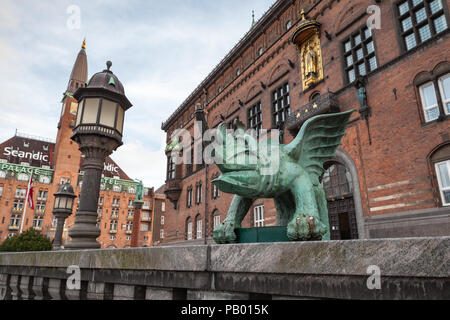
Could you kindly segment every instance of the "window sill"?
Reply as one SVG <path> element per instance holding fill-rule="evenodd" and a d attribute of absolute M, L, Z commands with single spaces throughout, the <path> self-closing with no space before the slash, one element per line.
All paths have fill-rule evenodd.
<path fill-rule="evenodd" d="M 435 124 L 442 123 L 447 120 L 450 119 L 450 115 L 445 115 L 447 116 L 444 116 L 442 120 L 439 120 L 439 119 L 427 122 L 422 122 L 422 127 L 427 127 Z"/>

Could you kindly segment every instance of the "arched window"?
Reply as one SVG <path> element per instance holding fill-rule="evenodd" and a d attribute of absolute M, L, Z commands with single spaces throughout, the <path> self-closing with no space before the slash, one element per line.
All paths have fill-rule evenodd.
<path fill-rule="evenodd" d="M 193 238 L 193 228 L 192 219 L 189 217 L 186 221 L 186 239 L 188 240 L 192 240 Z"/>
<path fill-rule="evenodd" d="M 199 214 L 196 218 L 196 239 L 201 239 L 202 237 L 202 219 L 200 215 Z"/>
<path fill-rule="evenodd" d="M 213 230 L 218 227 L 221 223 L 221 219 L 220 212 L 217 210 L 215 210 L 212 215 L 213 226 Z"/>
<path fill-rule="evenodd" d="M 350 173 L 345 166 L 339 163 L 334 162 L 329 164 L 327 169 L 322 179 L 322 184 L 328 199 L 333 198 L 339 198 L 352 193 L 353 191 L 353 187 L 352 178 Z"/>
<path fill-rule="evenodd" d="M 443 206 L 450 206 L 450 142 L 447 143 L 439 147 L 431 154 L 430 158 L 431 166 L 433 171 L 433 175 L 436 179 L 435 184 L 437 184 L 439 192 L 439 200 Z"/>
<path fill-rule="evenodd" d="M 5 178 L 6 176 L 6 172 L 4 171 L 0 171 L 0 178 Z"/>

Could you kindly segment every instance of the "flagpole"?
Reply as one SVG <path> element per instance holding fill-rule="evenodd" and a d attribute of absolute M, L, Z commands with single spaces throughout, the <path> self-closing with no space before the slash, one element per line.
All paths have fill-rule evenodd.
<path fill-rule="evenodd" d="M 19 234 L 21 234 L 23 230 L 24 221 L 25 221 L 26 212 L 28 204 L 28 199 L 30 190 L 30 186 L 32 178 L 32 174 L 34 173 L 31 173 L 27 188 L 26 196 L 25 205 L 21 221 L 21 225 L 20 227 Z"/>

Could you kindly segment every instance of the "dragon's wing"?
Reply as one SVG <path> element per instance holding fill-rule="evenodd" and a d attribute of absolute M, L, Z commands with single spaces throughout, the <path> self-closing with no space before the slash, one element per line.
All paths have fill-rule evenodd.
<path fill-rule="evenodd" d="M 320 115 L 312 118 L 306 121 L 295 139 L 289 144 L 285 146 L 285 150 L 289 156 L 298 161 L 308 173 L 314 184 L 318 184 L 318 178 L 324 173 L 323 164 L 331 158 L 335 157 L 336 148 L 341 144 L 341 139 L 345 134 L 345 129 L 351 115 L 355 110 L 351 110 L 345 112 L 339 113 Z"/>

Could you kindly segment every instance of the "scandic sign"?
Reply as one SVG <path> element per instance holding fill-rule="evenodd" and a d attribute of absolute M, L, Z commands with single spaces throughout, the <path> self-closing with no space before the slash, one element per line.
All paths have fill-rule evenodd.
<path fill-rule="evenodd" d="M 28 159 L 39 160 L 47 162 L 49 161 L 49 157 L 48 155 L 41 152 L 37 152 L 37 153 L 33 151 L 31 152 L 27 151 L 29 152 L 22 151 L 18 149 L 13 149 L 13 147 L 6 147 L 3 154 L 6 156 L 10 156 Z"/>

